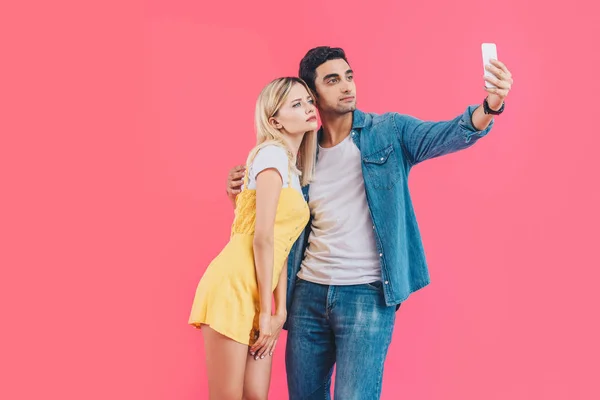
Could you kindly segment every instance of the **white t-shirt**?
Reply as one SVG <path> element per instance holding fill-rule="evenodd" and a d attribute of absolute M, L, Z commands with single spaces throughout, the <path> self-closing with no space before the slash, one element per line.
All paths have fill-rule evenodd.
<path fill-rule="evenodd" d="M 286 150 L 279 146 L 275 145 L 268 145 L 259 150 L 251 163 L 248 173 L 248 189 L 256 189 L 256 176 L 262 171 L 269 168 L 276 168 L 282 178 L 283 188 L 288 187 L 289 159 Z M 302 194 L 299 176 L 292 172 L 291 177 L 291 186 Z"/>
<path fill-rule="evenodd" d="M 311 282 L 328 285 L 341 285 L 362 284 L 381 280 L 381 268 L 375 240 L 374 228 L 367 202 L 363 176 L 360 151 L 349 136 L 340 143 L 330 148 L 319 147 L 319 151 L 314 178 L 309 187 L 309 206 L 312 218 L 311 231 L 309 241 L 298 277 Z"/>

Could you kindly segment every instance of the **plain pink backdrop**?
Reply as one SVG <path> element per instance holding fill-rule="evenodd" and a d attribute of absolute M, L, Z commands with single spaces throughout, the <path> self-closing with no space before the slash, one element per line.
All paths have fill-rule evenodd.
<path fill-rule="evenodd" d="M 201 334 L 186 324 L 195 287 L 205 267 L 227 241 L 233 212 L 224 192 L 228 168 L 243 162 L 254 141 L 252 112 L 258 91 L 273 77 L 296 74 L 299 60 L 310 47 L 326 44 L 345 48 L 357 77 L 359 108 L 372 112 L 396 111 L 431 120 L 449 119 L 483 99 L 480 43 L 497 42 L 499 56 L 514 73 L 515 85 L 493 132 L 471 150 L 426 162 L 413 170 L 410 183 L 432 276 L 432 285 L 410 297 L 399 313 L 385 373 L 382 399 L 451 400 L 598 399 L 599 326 L 598 321 L 600 262 L 597 230 L 600 223 L 598 179 L 598 58 L 599 14 L 593 0 L 553 4 L 546 1 L 372 1 L 282 2 L 124 1 L 7 2 L 0 9 L 0 188 L 0 301 L 3 337 L 0 341 L 0 399 L 108 399 L 187 400 L 207 398 Z M 275 356 L 271 399 L 287 399 L 282 345 Z"/>

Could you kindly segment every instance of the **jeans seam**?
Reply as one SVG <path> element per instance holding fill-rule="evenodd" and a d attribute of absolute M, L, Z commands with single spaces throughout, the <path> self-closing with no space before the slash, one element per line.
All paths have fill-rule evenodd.
<path fill-rule="evenodd" d="M 395 314 L 394 317 L 388 329 L 391 331 L 388 334 L 388 338 L 386 346 L 387 346 L 385 355 L 384 356 L 382 361 L 379 366 L 378 375 L 377 391 L 378 397 L 380 397 L 382 388 L 382 379 L 384 366 L 392 339 L 395 322 Z"/>
<path fill-rule="evenodd" d="M 319 392 L 319 390 L 323 390 L 324 400 L 327 400 L 327 396 L 328 388 L 326 384 L 326 382 L 322 382 L 322 384 L 317 388 L 311 392 L 302 397 L 302 399 L 300 400 L 303 400 L 311 398 L 314 394 Z"/>
<path fill-rule="evenodd" d="M 329 321 L 330 315 L 332 310 L 336 304 L 337 290 L 335 289 L 337 288 L 332 285 L 331 284 L 328 288 L 326 310 L 325 317 L 326 315 L 326 320 Z"/>

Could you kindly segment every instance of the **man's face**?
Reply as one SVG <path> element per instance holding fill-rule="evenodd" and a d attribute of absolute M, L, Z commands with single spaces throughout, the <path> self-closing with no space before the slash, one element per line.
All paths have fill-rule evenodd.
<path fill-rule="evenodd" d="M 326 62 L 319 66 L 316 70 L 315 86 L 318 97 L 317 106 L 320 112 L 325 113 L 345 114 L 356 110 L 356 88 L 353 77 L 353 72 L 350 68 L 349 64 L 343 59 L 334 59 Z"/>

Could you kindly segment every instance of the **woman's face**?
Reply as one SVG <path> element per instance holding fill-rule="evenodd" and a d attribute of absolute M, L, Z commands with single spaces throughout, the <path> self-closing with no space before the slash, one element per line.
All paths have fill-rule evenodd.
<path fill-rule="evenodd" d="M 270 119 L 271 123 L 278 129 L 293 136 L 305 133 L 309 131 L 316 130 L 318 126 L 316 113 L 316 109 L 314 105 L 314 101 L 306 89 L 302 84 L 296 83 L 292 87 L 288 95 L 276 116 Z"/>

